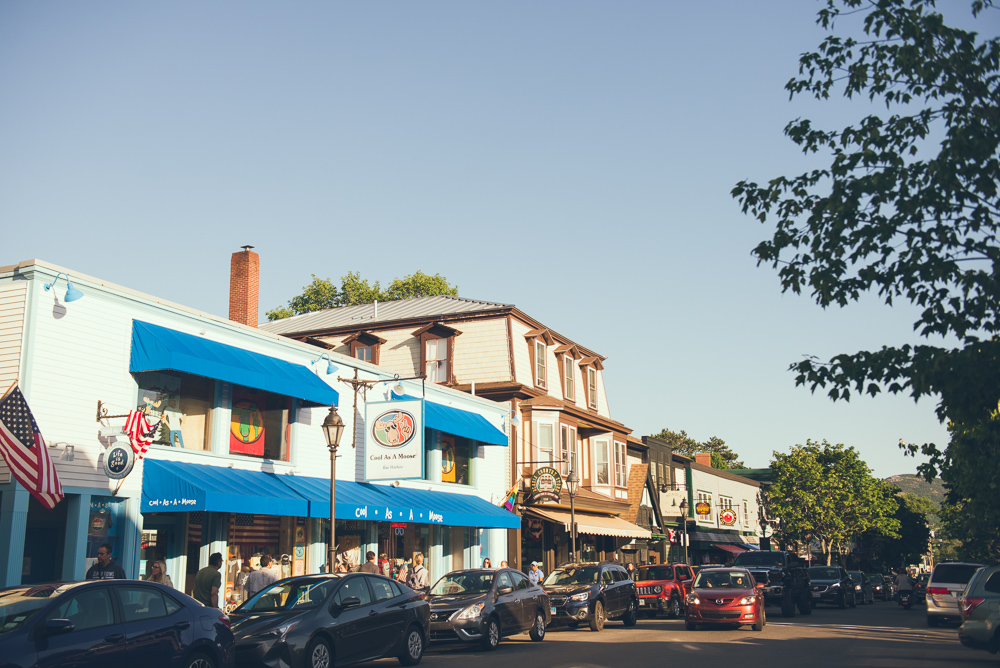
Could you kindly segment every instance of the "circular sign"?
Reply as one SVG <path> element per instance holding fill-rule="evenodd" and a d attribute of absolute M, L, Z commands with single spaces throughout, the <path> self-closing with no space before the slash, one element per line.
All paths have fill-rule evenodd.
<path fill-rule="evenodd" d="M 720 513 L 720 522 L 724 525 L 731 526 L 735 524 L 737 519 L 736 513 L 731 509 L 723 509 Z"/>
<path fill-rule="evenodd" d="M 403 446 L 413 439 L 415 420 L 410 413 L 400 410 L 390 410 L 382 414 L 373 422 L 372 435 L 375 441 L 381 446 L 394 448 Z"/>
<path fill-rule="evenodd" d="M 711 508 L 710 504 L 704 501 L 700 501 L 695 506 L 695 510 L 696 514 L 701 515 L 707 515 L 711 512 Z"/>
<path fill-rule="evenodd" d="M 536 470 L 531 478 L 530 485 L 530 492 L 533 500 L 536 501 L 548 499 L 555 501 L 559 500 L 563 485 L 562 476 L 555 468 L 549 467 L 543 467 Z"/>
<path fill-rule="evenodd" d="M 129 444 L 129 446 L 114 444 L 106 450 L 103 464 L 104 472 L 108 478 L 118 480 L 125 478 L 132 471 L 135 461 L 135 453 Z"/>

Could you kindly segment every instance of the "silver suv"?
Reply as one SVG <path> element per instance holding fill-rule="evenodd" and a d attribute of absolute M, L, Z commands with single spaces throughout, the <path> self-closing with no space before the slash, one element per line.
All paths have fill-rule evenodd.
<path fill-rule="evenodd" d="M 1000 650 L 1000 566 L 992 566 L 978 570 L 963 593 L 959 601 L 963 621 L 958 633 L 960 641 L 964 646 L 976 649 L 983 649 L 995 654 Z"/>
<path fill-rule="evenodd" d="M 967 562 L 944 562 L 936 565 L 927 584 L 926 595 L 927 621 L 929 626 L 934 627 L 946 619 L 960 620 L 961 616 L 958 600 L 966 586 L 976 572 L 983 564 Z"/>

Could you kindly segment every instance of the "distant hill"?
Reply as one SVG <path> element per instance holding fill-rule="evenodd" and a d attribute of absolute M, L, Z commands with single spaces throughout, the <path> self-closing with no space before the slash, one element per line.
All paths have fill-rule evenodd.
<path fill-rule="evenodd" d="M 941 478 L 936 478 L 932 483 L 927 483 L 922 476 L 911 474 L 903 474 L 887 477 L 885 481 L 898 486 L 903 492 L 927 498 L 939 505 L 944 499 L 946 493 Z"/>

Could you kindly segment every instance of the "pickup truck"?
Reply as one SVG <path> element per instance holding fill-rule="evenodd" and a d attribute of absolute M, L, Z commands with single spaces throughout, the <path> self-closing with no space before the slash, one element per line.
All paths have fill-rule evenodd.
<path fill-rule="evenodd" d="M 810 580 L 808 571 L 795 553 L 783 551 L 749 551 L 737 556 L 732 566 L 745 568 L 750 571 L 757 583 L 764 583 L 765 602 L 780 605 L 783 617 L 794 617 L 796 606 L 801 614 L 808 615 L 812 612 L 810 592 Z"/>

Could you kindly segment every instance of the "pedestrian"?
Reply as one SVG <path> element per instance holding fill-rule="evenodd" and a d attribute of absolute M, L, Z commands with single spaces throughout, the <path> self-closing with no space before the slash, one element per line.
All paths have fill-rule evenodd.
<path fill-rule="evenodd" d="M 428 591 L 430 586 L 428 570 L 423 566 L 424 558 L 423 554 L 418 552 L 414 556 L 413 560 L 414 566 L 407 579 L 407 585 L 416 592 L 424 594 Z"/>
<path fill-rule="evenodd" d="M 261 556 L 260 561 L 260 568 L 251 572 L 247 578 L 244 586 L 246 593 L 246 600 L 248 600 L 261 591 L 265 589 L 277 580 L 270 566 L 273 558 L 266 554 Z"/>
<path fill-rule="evenodd" d="M 531 561 L 530 568 L 528 575 L 528 580 L 534 585 L 538 585 L 544 577 L 544 573 L 539 569 L 539 565 L 537 561 Z"/>
<path fill-rule="evenodd" d="M 358 568 L 358 572 L 375 573 L 379 573 L 379 568 L 375 561 L 376 555 L 373 551 L 368 551 L 366 554 L 366 562 Z"/>
<path fill-rule="evenodd" d="M 378 572 L 387 577 L 392 577 L 392 564 L 386 553 L 380 553 L 378 563 Z"/>
<path fill-rule="evenodd" d="M 508 563 L 506 560 L 502 560 L 500 563 L 500 568 L 508 568 Z"/>
<path fill-rule="evenodd" d="M 484 558 L 482 567 L 485 569 L 490 569 L 492 568 L 490 559 L 488 558 Z"/>
<path fill-rule="evenodd" d="M 626 570 L 630 578 L 634 580 L 635 568 L 634 564 L 631 562 L 629 562 L 626 567 Z"/>
<path fill-rule="evenodd" d="M 170 577 L 166 572 L 166 568 L 165 561 L 161 560 L 155 560 L 151 567 L 151 571 L 147 581 L 160 583 L 169 587 L 174 588 L 174 586 Z"/>
<path fill-rule="evenodd" d="M 222 584 L 221 569 L 223 565 L 223 555 L 218 552 L 212 554 L 209 559 L 209 565 L 199 570 L 196 574 L 192 597 L 207 607 L 219 608 L 219 594 Z"/>
<path fill-rule="evenodd" d="M 97 553 L 97 561 L 88 570 L 85 577 L 88 580 L 119 579 L 127 579 L 124 569 L 117 563 L 111 560 L 112 546 L 106 543 L 99 546 Z"/>

